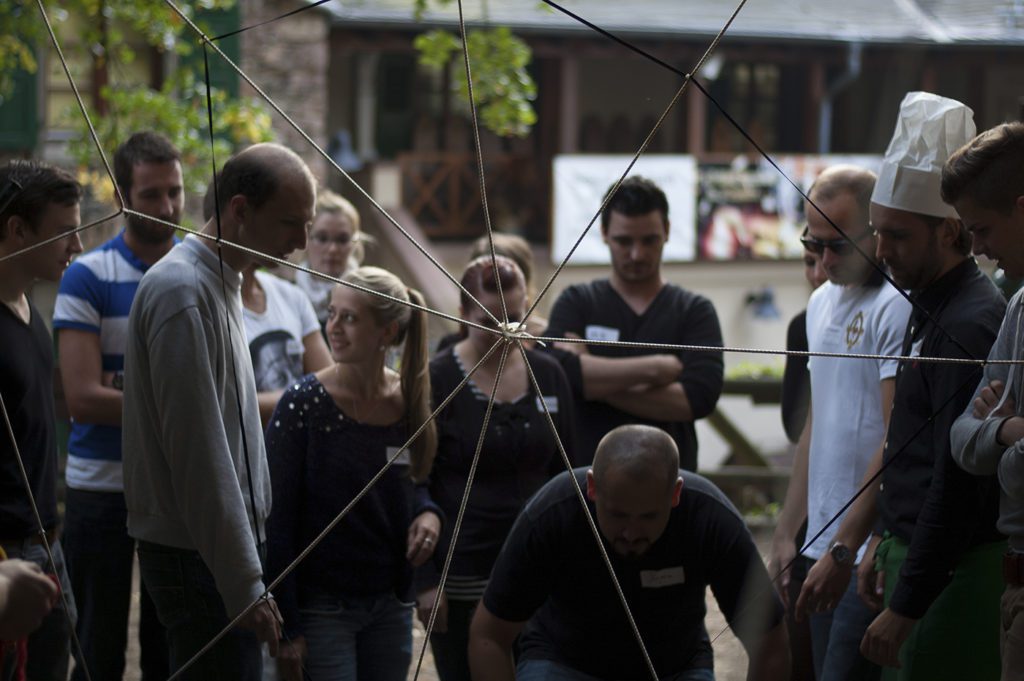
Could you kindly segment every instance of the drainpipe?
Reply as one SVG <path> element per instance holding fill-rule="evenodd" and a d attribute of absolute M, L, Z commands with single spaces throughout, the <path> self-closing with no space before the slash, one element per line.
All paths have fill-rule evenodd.
<path fill-rule="evenodd" d="M 861 70 L 862 44 L 858 42 L 853 42 L 848 45 L 846 71 L 828 86 L 820 106 L 818 153 L 824 154 L 831 152 L 831 139 L 833 108 L 834 99 L 855 80 L 859 77 Z"/>

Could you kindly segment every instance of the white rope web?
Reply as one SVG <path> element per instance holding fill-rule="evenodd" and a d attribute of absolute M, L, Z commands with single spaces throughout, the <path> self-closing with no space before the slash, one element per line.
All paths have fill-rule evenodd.
<path fill-rule="evenodd" d="M 172 0 L 164 0 L 169 9 L 187 24 L 196 37 L 196 42 L 203 48 L 205 60 L 211 50 L 227 64 L 329 164 L 336 171 L 364 198 L 435 267 L 442 271 L 446 278 L 453 283 L 497 325 L 497 329 L 466 321 L 440 311 L 399 300 L 294 263 L 262 253 L 224 239 L 220 235 L 212 236 L 189 228 L 155 219 L 132 210 L 122 208 L 112 214 L 79 227 L 75 232 L 82 232 L 121 215 L 129 215 L 169 225 L 202 238 L 216 242 L 219 248 L 230 247 L 299 271 L 376 296 L 382 297 L 447 320 L 478 328 L 494 335 L 495 341 L 488 351 L 467 374 L 450 395 L 435 408 L 429 419 L 435 418 L 469 381 L 475 372 L 500 348 L 501 353 L 499 366 L 481 429 L 468 479 L 455 523 L 453 536 L 444 563 L 438 588 L 439 597 L 443 590 L 463 519 L 494 402 L 494 398 L 505 366 L 505 361 L 510 351 L 518 350 L 522 355 L 531 386 L 540 395 L 540 389 L 522 343 L 526 340 L 536 340 L 541 342 L 584 343 L 598 345 L 671 351 L 710 352 L 736 352 L 771 355 L 804 357 L 819 356 L 847 359 L 888 359 L 907 362 L 907 357 L 869 354 L 845 354 L 791 351 L 759 348 L 713 347 L 663 343 L 650 343 L 607 341 L 591 341 L 541 337 L 534 338 L 525 333 L 525 323 L 549 290 L 603 210 L 612 192 L 608 193 L 603 203 L 580 234 L 575 243 L 547 281 L 522 320 L 510 322 L 500 281 L 495 267 L 495 275 L 501 306 L 502 319 L 498 319 L 484 306 L 464 289 L 456 278 L 446 270 L 428 250 L 417 242 L 415 238 L 317 144 L 263 89 L 217 47 L 216 40 L 279 20 L 329 1 L 321 0 L 285 14 L 216 38 L 204 34 Z M 582 18 L 563 8 L 551 0 L 543 0 L 546 4 L 566 14 L 607 38 L 646 57 L 681 76 L 684 80 L 642 143 L 613 186 L 617 188 L 628 175 L 688 86 L 693 83 L 734 126 L 762 155 L 788 181 L 809 201 L 800 188 L 788 178 L 774 161 L 758 144 L 703 87 L 692 74 L 698 73 L 705 61 L 712 55 L 736 17 L 746 4 L 746 0 L 740 0 L 731 16 L 709 45 L 690 73 L 684 73 Z M 177 678 L 254 608 L 269 596 L 270 592 L 299 565 L 334 528 L 385 473 L 395 461 L 416 439 L 426 426 L 425 422 L 420 425 L 403 446 L 367 484 L 337 515 L 273 582 L 268 585 L 263 595 L 232 620 L 225 628 L 177 672 L 171 678 Z M 103 149 L 92 123 L 90 115 L 67 64 L 58 39 L 52 27 L 43 0 L 35 0 L 79 107 L 106 172 L 110 178 L 122 206 L 125 205 Z M 625 613 L 645 660 L 651 678 L 657 681 L 658 675 L 648 654 L 623 592 L 617 580 L 604 546 L 598 529 L 589 512 L 582 490 L 576 484 L 576 491 L 581 505 Z M 476 107 L 471 105 L 472 126 L 485 227 L 489 240 L 489 254 L 494 264 L 495 257 L 492 228 L 487 200 L 488 194 L 484 174 L 484 166 Z M 983 358 L 914 357 L 912 361 L 945 364 L 974 364 L 979 370 L 986 364 L 1017 364 L 1022 360 L 998 360 L 988 361 Z M 472 100 L 473 83 L 471 69 L 472 60 L 465 37 L 465 21 L 463 16 L 461 0 L 459 0 L 459 28 L 463 38 L 463 61 Z M 546 403 L 541 399 L 545 415 L 554 437 L 566 468 L 571 470 L 572 465 L 566 453 Z M 427 625 L 423 646 L 420 650 L 416 668 L 418 678 L 436 614 L 436 606 Z M 832 519 L 821 532 L 826 530 L 840 518 L 842 514 L 876 479 L 866 483 Z M 20 465 L 21 457 L 14 434 L 10 427 L 5 404 L 0 395 L 0 408 L 8 425 L 7 429 Z M 66 238 L 66 233 L 1 258 L 0 262 L 51 242 Z M 842 237 L 850 241 L 861 255 L 871 260 L 825 213 L 818 210 Z M 26 476 L 25 481 L 30 501 L 38 519 L 38 513 Z M 72 627 L 73 643 L 80 656 L 81 649 Z M 213 110 L 208 98 L 208 114 L 212 123 Z M 799 556 L 813 541 L 813 537 L 800 549 Z M 909 442 L 903 444 L 892 458 L 896 458 Z M 206 73 L 206 87 L 209 95 L 209 72 Z M 46 536 L 41 521 L 39 530 Z M 55 567 L 51 554 L 50 559 L 51 567 Z M 886 276 L 891 286 L 895 284 Z M 712 639 L 717 640 L 722 631 Z M 955 392 L 947 402 L 955 398 Z M 886 469 L 884 465 L 878 476 Z M 930 418 L 921 431 L 930 423 Z M 84 674 L 89 677 L 88 668 Z"/>

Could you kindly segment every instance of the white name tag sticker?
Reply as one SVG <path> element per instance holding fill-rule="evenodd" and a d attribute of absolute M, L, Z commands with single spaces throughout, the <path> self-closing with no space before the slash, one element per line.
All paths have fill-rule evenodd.
<path fill-rule="evenodd" d="M 537 410 L 543 414 L 546 405 L 548 412 L 552 414 L 558 413 L 558 396 L 539 396 L 536 398 Z"/>
<path fill-rule="evenodd" d="M 403 451 L 393 463 L 393 465 L 410 465 L 410 454 L 408 449 Z M 399 451 L 401 447 L 387 447 L 386 452 L 386 458 L 390 461 Z"/>
<path fill-rule="evenodd" d="M 920 357 L 923 346 L 924 338 L 912 343 L 909 357 Z"/>
<path fill-rule="evenodd" d="M 608 341 L 613 342 L 618 341 L 620 337 L 620 333 L 619 329 L 597 325 L 586 325 L 584 336 L 586 340 L 603 341 Z"/>
<path fill-rule="evenodd" d="M 677 566 L 658 570 L 641 570 L 640 575 L 641 583 L 643 588 L 661 588 L 685 583 L 685 575 L 683 566 Z"/>

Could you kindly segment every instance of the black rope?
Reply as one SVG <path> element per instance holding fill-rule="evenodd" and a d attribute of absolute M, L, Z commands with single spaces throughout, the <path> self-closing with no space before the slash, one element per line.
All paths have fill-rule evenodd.
<path fill-rule="evenodd" d="M 301 13 L 332 1 L 333 0 L 317 0 L 316 2 L 303 6 L 297 8 L 275 17 L 249 25 L 209 39 L 212 42 L 234 36 L 253 29 L 267 25 L 288 17 Z"/>
<path fill-rule="evenodd" d="M 954 336 L 941 327 L 929 312 L 906 291 L 897 284 L 882 265 L 867 253 L 817 205 L 801 187 L 783 171 L 777 163 L 747 131 L 711 94 L 699 81 L 693 73 L 687 73 L 671 65 L 630 42 L 596 25 L 552 0 L 541 0 L 546 4 L 574 19 L 603 36 L 691 82 L 776 171 L 796 190 L 803 199 L 819 213 L 838 234 L 854 248 L 884 280 L 894 287 L 913 307 L 921 311 L 930 322 L 945 333 L 955 345 L 969 357 L 974 357 Z"/>

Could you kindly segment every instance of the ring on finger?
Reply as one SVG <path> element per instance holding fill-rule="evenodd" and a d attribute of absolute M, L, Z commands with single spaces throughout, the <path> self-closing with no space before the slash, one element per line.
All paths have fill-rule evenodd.
<path fill-rule="evenodd" d="M 433 544 L 434 540 L 430 537 L 426 537 L 423 539 L 423 543 L 429 545 Z"/>

